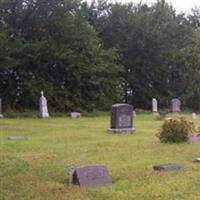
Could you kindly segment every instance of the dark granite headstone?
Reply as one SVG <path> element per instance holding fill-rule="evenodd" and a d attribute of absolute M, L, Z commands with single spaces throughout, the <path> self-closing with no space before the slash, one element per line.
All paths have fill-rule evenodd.
<path fill-rule="evenodd" d="M 153 169 L 157 171 L 178 171 L 182 169 L 182 167 L 178 164 L 174 164 L 168 163 L 170 164 L 162 164 L 154 166 Z"/>
<path fill-rule="evenodd" d="M 111 108 L 111 128 L 108 129 L 108 131 L 116 133 L 121 133 L 125 132 L 126 133 L 130 133 L 134 131 L 135 129 L 133 127 L 133 107 L 131 105 L 127 104 L 113 104 Z"/>
<path fill-rule="evenodd" d="M 102 165 L 91 165 L 87 166 L 77 167 L 73 170 L 72 179 L 72 184 L 80 185 L 82 187 L 89 187 L 106 186 L 110 184 L 111 184 L 111 179 L 107 170 L 106 166 Z"/>

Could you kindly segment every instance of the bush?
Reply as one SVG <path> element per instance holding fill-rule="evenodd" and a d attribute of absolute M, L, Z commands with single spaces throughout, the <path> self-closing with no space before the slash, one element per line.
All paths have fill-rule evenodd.
<path fill-rule="evenodd" d="M 161 142 L 166 143 L 175 143 L 184 142 L 188 140 L 190 134 L 192 133 L 194 128 L 193 124 L 189 121 L 181 117 L 182 118 L 170 118 L 166 119 L 162 127 L 162 129 L 159 133 L 158 136 Z"/>

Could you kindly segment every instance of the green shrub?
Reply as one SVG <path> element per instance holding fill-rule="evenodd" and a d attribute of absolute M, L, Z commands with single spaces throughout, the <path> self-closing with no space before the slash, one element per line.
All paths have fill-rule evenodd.
<path fill-rule="evenodd" d="M 161 142 L 166 143 L 175 143 L 184 142 L 188 140 L 189 136 L 193 131 L 194 127 L 192 123 L 189 121 L 181 117 L 179 118 L 170 118 L 166 119 L 163 125 L 162 124 L 162 128 L 158 135 L 159 138 Z"/>

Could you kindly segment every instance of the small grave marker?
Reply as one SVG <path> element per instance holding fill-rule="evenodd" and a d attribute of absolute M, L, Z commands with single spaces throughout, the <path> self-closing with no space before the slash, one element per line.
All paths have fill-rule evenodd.
<path fill-rule="evenodd" d="M 9 136 L 8 139 L 11 140 L 27 140 L 29 139 L 25 136 L 16 136 L 12 135 L 14 136 Z"/>
<path fill-rule="evenodd" d="M 75 167 L 71 176 L 72 176 L 71 180 L 72 184 L 79 185 L 79 186 L 88 188 L 100 186 L 109 186 L 107 185 L 111 184 L 111 179 L 107 169 L 105 165 L 87 165 L 89 166 Z"/>
<path fill-rule="evenodd" d="M 77 112 L 73 112 L 69 113 L 69 116 L 72 118 L 77 118 L 81 117 L 81 113 Z"/>
<path fill-rule="evenodd" d="M 191 119 L 194 120 L 196 120 L 197 116 L 196 117 L 196 113 L 192 113 L 191 115 Z"/>
<path fill-rule="evenodd" d="M 182 169 L 182 166 L 178 164 L 174 164 L 171 163 L 167 164 L 162 164 L 154 166 L 153 169 L 156 171 L 178 171 Z"/>
<path fill-rule="evenodd" d="M 200 157 L 199 157 L 195 159 L 194 162 L 196 162 L 200 164 Z"/>

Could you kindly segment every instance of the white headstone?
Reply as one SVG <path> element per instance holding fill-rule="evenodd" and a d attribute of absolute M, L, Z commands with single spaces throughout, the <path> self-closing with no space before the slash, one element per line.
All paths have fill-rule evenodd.
<path fill-rule="evenodd" d="M 0 118 L 3 118 L 2 109 L 2 99 L 0 99 Z"/>
<path fill-rule="evenodd" d="M 171 103 L 170 108 L 171 112 L 181 112 L 181 101 L 177 98 L 175 98 L 171 100 Z"/>
<path fill-rule="evenodd" d="M 39 102 L 39 117 L 44 118 L 49 117 L 48 109 L 47 105 L 47 101 L 45 97 L 44 98 L 44 94 L 42 90 L 41 92 L 41 96 Z"/>
<path fill-rule="evenodd" d="M 68 115 L 72 118 L 77 118 L 81 117 L 81 113 L 76 112 L 72 112 Z"/>
<path fill-rule="evenodd" d="M 152 112 L 157 113 L 158 111 L 158 103 L 155 97 L 154 99 L 153 97 L 152 102 Z"/>
<path fill-rule="evenodd" d="M 196 118 L 196 113 L 192 113 L 191 116 L 192 120 L 195 120 Z"/>

